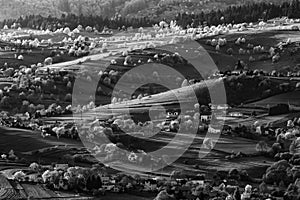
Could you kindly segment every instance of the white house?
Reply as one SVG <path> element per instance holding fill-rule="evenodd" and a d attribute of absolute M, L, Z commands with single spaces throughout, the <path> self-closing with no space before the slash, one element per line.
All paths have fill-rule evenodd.
<path fill-rule="evenodd" d="M 212 115 L 201 115 L 200 120 L 203 122 L 208 122 L 212 120 Z"/>
<path fill-rule="evenodd" d="M 103 176 L 102 175 L 101 180 L 103 185 L 109 185 L 111 181 L 109 177 Z"/>
<path fill-rule="evenodd" d="M 230 112 L 229 115 L 231 117 L 243 117 L 243 114 L 239 112 Z"/>

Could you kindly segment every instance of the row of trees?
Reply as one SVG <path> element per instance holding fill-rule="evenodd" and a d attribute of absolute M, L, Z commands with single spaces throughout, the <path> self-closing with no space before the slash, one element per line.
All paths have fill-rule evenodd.
<path fill-rule="evenodd" d="M 79 24 L 84 27 L 89 26 L 94 27 L 98 30 L 102 30 L 106 27 L 113 29 L 116 29 L 123 26 L 128 27 L 133 26 L 134 28 L 145 27 L 149 27 L 158 22 L 159 21 L 154 21 L 147 18 L 133 18 L 129 19 L 117 16 L 113 18 L 103 18 L 101 15 L 97 16 L 91 16 L 93 15 L 86 16 L 82 15 L 78 16 L 74 14 L 67 14 L 69 15 L 62 14 L 61 18 L 51 17 L 53 16 L 44 17 L 40 15 L 32 15 L 24 17 L 25 18 L 21 17 L 17 19 L 8 19 L 0 22 L 0 27 L 6 26 L 11 27 L 15 23 L 19 24 L 23 27 L 46 30 L 47 29 L 55 31 L 57 29 L 64 27 L 68 27 L 72 29 L 76 28 Z"/>
<path fill-rule="evenodd" d="M 252 22 L 271 19 L 276 17 L 287 16 L 291 18 L 300 18 L 300 5 L 299 0 L 294 0 L 291 2 L 285 2 L 281 4 L 256 3 L 238 6 L 231 6 L 223 10 L 212 11 L 205 13 L 203 12 L 194 14 L 182 13 L 177 14 L 176 17 L 177 24 L 185 28 L 190 26 L 195 27 L 206 24 L 209 25 L 213 25 L 233 23 Z M 67 14 L 63 14 L 60 18 L 50 16 L 46 17 L 39 15 L 32 15 L 15 19 L 5 20 L 0 23 L 2 27 L 5 25 L 11 26 L 15 22 L 20 23 L 22 27 L 26 27 L 40 29 L 49 29 L 54 30 L 58 28 L 68 26 L 71 28 L 76 28 L 80 24 L 84 26 L 96 27 L 99 31 L 106 27 L 113 29 L 124 26 L 128 27 L 133 26 L 134 28 L 141 27 L 148 27 L 159 22 L 161 20 L 165 20 L 162 16 L 154 19 L 147 16 L 143 17 L 123 17 L 119 14 L 112 18 L 103 17 L 102 15 L 91 15 L 87 16 L 83 15 Z M 127 4 L 124 6 L 130 10 L 138 10 L 146 4 L 143 0 L 134 0 L 135 4 Z M 69 8 L 69 4 L 62 3 L 62 7 L 67 11 Z"/>

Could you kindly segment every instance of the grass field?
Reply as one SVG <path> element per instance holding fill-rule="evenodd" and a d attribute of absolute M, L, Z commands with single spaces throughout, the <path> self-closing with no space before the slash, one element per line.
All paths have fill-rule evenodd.
<path fill-rule="evenodd" d="M 17 155 L 21 155 L 22 153 L 36 151 L 36 150 L 48 148 L 56 146 L 61 146 L 78 147 L 78 148 L 82 147 L 82 146 L 81 142 L 73 140 L 69 140 L 65 139 L 62 138 L 58 140 L 57 138 L 53 137 L 49 137 L 45 139 L 41 137 L 40 133 L 36 132 L 28 131 L 17 129 L 13 129 L 0 127 L 0 152 L 4 153 L 8 153 L 10 150 L 14 150 Z"/>
<path fill-rule="evenodd" d="M 203 136 L 197 136 L 194 142 L 179 160 L 164 169 L 155 173 L 157 175 L 164 174 L 165 177 L 169 177 L 169 174 L 174 170 L 182 170 L 189 174 L 207 173 L 210 174 L 217 170 L 223 170 L 235 168 L 250 170 L 254 167 L 259 168 L 263 168 L 270 162 L 266 163 L 255 157 L 244 160 L 235 160 L 229 161 L 224 160 L 225 156 L 230 154 L 232 151 L 236 153 L 241 152 L 248 154 L 252 154 L 255 153 L 255 149 L 256 141 L 246 139 L 225 137 L 220 138 L 214 150 L 203 159 L 199 160 L 198 157 L 198 152 L 201 146 L 203 140 Z M 53 162 L 70 162 L 64 158 L 67 154 L 70 155 L 80 154 L 82 145 L 81 142 L 65 139 L 58 140 L 52 137 L 44 139 L 38 134 L 27 131 L 23 131 L 15 129 L 2 129 L 0 131 L 0 152 L 7 152 L 13 149 L 17 155 L 33 161 L 38 159 L 41 162 L 50 164 Z M 113 162 L 108 164 L 115 169 L 118 169 L 129 174 L 133 174 L 137 173 L 143 176 L 147 175 L 142 171 L 143 167 L 136 168 L 135 166 L 121 162 Z M 157 140 L 160 140 L 166 143 L 170 142 L 171 138 L 157 136 Z M 41 149 L 48 149 L 47 151 L 38 153 L 35 151 Z M 198 169 L 193 168 L 197 163 L 201 167 Z M 174 156 L 176 156 L 176 148 L 174 145 Z M 50 148 L 60 145 L 60 147 L 52 149 Z M 86 166 L 83 162 L 78 164 Z M 227 165 L 223 165 L 225 161 Z M 247 162 L 251 163 L 253 164 L 247 164 Z M 4 166 L 5 169 L 9 167 Z"/>
<path fill-rule="evenodd" d="M 24 58 L 24 60 L 19 60 L 15 58 L 15 54 L 20 55 L 20 53 L 12 52 L 7 52 L 4 54 L 0 54 L 0 65 L 2 66 L 6 63 L 8 63 L 9 67 L 17 68 L 22 65 L 25 66 L 30 66 L 30 65 L 39 63 L 43 63 L 45 59 L 46 58 L 50 57 L 51 50 L 47 49 L 43 51 L 40 49 L 36 49 L 32 52 L 28 54 L 26 53 L 22 54 Z M 54 63 L 63 62 L 73 60 L 75 59 L 75 57 L 71 57 L 65 54 L 59 57 L 55 57 L 53 60 Z"/>
<path fill-rule="evenodd" d="M 256 154 L 255 147 L 258 141 L 231 137 L 224 137 L 220 138 L 214 150 L 209 153 L 204 159 L 198 159 L 199 151 L 204 138 L 198 135 L 191 147 L 174 163 L 160 171 L 153 174 L 158 176 L 162 173 L 164 177 L 169 177 L 170 173 L 175 170 L 181 170 L 188 174 L 197 174 L 202 173 L 213 174 L 218 170 L 229 170 L 233 168 L 249 170 L 254 177 L 261 177 L 260 171 L 270 165 L 273 161 L 260 157 L 253 157 L 229 160 L 225 160 L 225 156 L 229 155 L 233 152 L 237 153 L 242 152 L 246 154 Z M 247 61 L 250 55 L 240 55 L 237 53 L 239 48 L 245 48 L 248 43 L 255 45 L 264 45 L 268 50 L 271 46 L 275 46 L 279 41 L 285 40 L 289 37 L 296 39 L 298 38 L 298 33 L 290 31 L 252 31 L 245 33 L 236 33 L 224 36 L 228 41 L 227 47 L 221 48 L 221 52 L 216 52 L 214 48 L 205 44 L 206 38 L 199 41 L 207 52 L 203 51 L 205 57 L 208 52 L 220 70 L 233 69 L 236 62 L 240 59 L 245 61 L 248 65 L 248 69 L 260 69 L 271 72 L 274 68 L 280 70 L 282 66 L 290 65 L 292 69 L 300 60 L 297 53 L 293 58 L 289 54 L 289 48 L 284 54 L 282 59 L 277 63 L 273 64 L 271 60 L 258 61 L 251 63 Z M 53 137 L 44 139 L 36 132 L 13 129 L 0 128 L 0 152 L 7 152 L 13 149 L 17 155 L 23 156 L 30 160 L 37 160 L 50 163 L 58 160 L 63 162 L 66 154 L 74 155 L 83 147 L 82 142 L 65 139 L 57 139 Z M 116 55 L 108 56 L 110 54 L 100 54 L 89 56 L 90 60 L 79 65 L 77 61 L 84 61 L 86 58 L 80 60 L 72 61 L 74 58 L 66 57 L 64 61 L 72 60 L 69 62 L 56 64 L 50 67 L 58 69 L 66 67 L 69 68 L 79 68 L 95 74 L 104 69 L 111 59 L 119 59 L 118 51 L 125 50 L 121 48 L 116 50 Z M 123 104 L 110 105 L 105 107 L 121 113 L 129 106 L 137 112 L 143 112 L 153 105 L 166 105 L 173 106 L 175 99 L 172 92 L 168 92 L 140 100 L 135 100 L 125 105 Z M 280 103 L 288 103 L 299 105 L 300 91 L 276 96 L 246 105 L 250 107 L 273 105 Z M 47 55 L 37 51 L 31 55 L 25 56 L 25 60 L 21 62 L 11 58 L 14 54 L 5 54 L 0 61 L 0 63 L 9 62 L 15 65 L 42 62 Z M 247 125 L 251 125 L 258 120 L 262 123 L 266 123 L 271 121 L 282 122 L 291 116 L 286 115 L 271 117 L 263 115 L 259 118 L 233 119 L 226 122 L 232 124 L 242 123 Z M 119 161 L 108 163 L 114 168 L 129 174 L 135 174 L 148 175 L 143 172 L 143 168 L 130 165 Z M 187 66 L 173 66 L 174 69 L 179 71 L 190 78 L 200 78 L 198 74 Z M 113 65 L 108 69 L 113 69 L 124 73 L 132 68 L 121 65 Z M 172 138 L 156 136 L 157 143 L 153 143 L 154 148 L 158 143 L 169 143 Z M 83 114 L 83 118 L 88 117 L 99 117 L 99 111 L 105 118 L 110 117 L 101 112 L 101 107 L 98 112 Z M 238 37 L 246 37 L 247 43 L 240 46 L 235 45 L 234 42 Z M 181 99 L 187 100 L 189 96 L 185 93 L 184 89 L 176 91 L 181 94 Z M 72 117 L 67 117 L 48 119 L 54 121 L 72 120 Z M 108 196 L 100 199 L 128 199 L 127 196 L 114 197 Z M 100 104 L 110 103 L 109 96 L 104 99 L 101 95 Z M 233 48 L 235 53 L 231 56 L 226 53 L 227 48 Z M 80 86 L 83 92 L 89 86 L 87 82 Z M 211 69 L 209 65 L 203 65 L 209 74 Z M 176 150 L 180 145 L 171 147 L 176 157 Z M 49 149 L 46 153 L 36 152 L 41 149 Z M 136 59 L 142 57 L 142 55 L 131 54 Z M 111 91 L 112 88 L 102 86 L 105 91 Z M 192 47 L 186 46 L 188 51 L 196 51 Z M 3 87 L 8 83 L 1 83 L 0 88 Z M 197 94 L 202 97 L 200 88 Z M 195 169 L 194 165 L 199 165 L 199 169 Z M 50 149 L 56 146 L 60 146 L 61 148 Z M 136 199 L 143 200 L 143 198 L 138 197 Z M 150 56 L 144 56 L 146 60 Z M 168 77 L 164 74 L 162 78 Z M 243 112 L 247 112 L 243 107 Z"/>
<path fill-rule="evenodd" d="M 273 64 L 271 59 L 263 60 L 258 60 L 259 55 L 265 55 L 269 53 L 253 54 L 252 52 L 250 55 L 246 54 L 245 55 L 241 55 L 238 53 L 240 48 L 247 49 L 247 45 L 250 43 L 256 46 L 260 45 L 265 47 L 267 53 L 269 48 L 271 47 L 275 47 L 279 42 L 283 41 L 287 41 L 289 37 L 293 41 L 299 41 L 299 32 L 295 31 L 281 30 L 265 30 L 249 29 L 251 30 L 239 33 L 233 33 L 228 35 L 213 37 L 214 38 L 226 38 L 228 43 L 225 47 L 221 47 L 220 52 L 216 52 L 215 48 L 205 44 L 207 39 L 202 39 L 198 42 L 208 51 L 210 55 L 213 59 L 220 70 L 224 71 L 229 70 L 233 70 L 235 65 L 238 60 L 242 60 L 246 63 L 248 68 L 253 70 L 257 69 L 262 70 L 269 72 L 275 70 L 282 71 L 286 67 L 293 69 L 296 65 L 300 63 L 299 53 L 295 53 L 292 57 L 290 53 L 293 49 L 297 49 L 297 46 L 291 45 L 288 49 L 284 51 L 279 62 Z M 235 41 L 240 37 L 244 37 L 247 43 L 239 45 L 235 45 Z M 230 48 L 232 48 L 234 52 L 232 55 L 228 55 L 226 51 Z M 253 62 L 249 62 L 249 57 L 252 56 L 257 59 L 257 60 Z M 296 51 L 299 52 L 299 49 Z"/>
<path fill-rule="evenodd" d="M 247 105 L 252 106 L 260 106 L 264 107 L 265 106 L 272 106 L 280 104 L 290 104 L 296 106 L 300 106 L 300 91 L 295 91 L 287 93 L 277 95 L 266 99 L 264 99 Z"/>

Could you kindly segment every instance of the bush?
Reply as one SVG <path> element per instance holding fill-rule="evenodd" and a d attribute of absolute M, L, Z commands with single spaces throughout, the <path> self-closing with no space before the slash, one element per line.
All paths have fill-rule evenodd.
<path fill-rule="evenodd" d="M 72 100 L 72 95 L 70 93 L 66 95 L 64 99 L 66 102 L 71 102 Z"/>
<path fill-rule="evenodd" d="M 10 105 L 10 98 L 8 96 L 4 96 L 1 100 L 0 103 L 0 107 L 6 107 Z"/>
<path fill-rule="evenodd" d="M 265 183 L 270 184 L 276 183 L 278 184 L 282 181 L 287 185 L 292 182 L 293 177 L 292 177 L 293 175 L 287 170 L 291 168 L 291 165 L 285 160 L 280 160 L 272 165 L 272 166 L 268 168 L 264 177 L 263 180 Z"/>
<path fill-rule="evenodd" d="M 230 48 L 227 50 L 227 54 L 232 55 L 233 54 L 233 50 L 234 49 Z"/>
<path fill-rule="evenodd" d="M 275 154 L 279 153 L 282 149 L 281 145 L 278 143 L 274 143 L 272 146 L 272 150 L 274 154 Z"/>
<path fill-rule="evenodd" d="M 93 28 L 89 26 L 88 26 L 84 29 L 88 32 L 92 32 L 93 30 Z"/>

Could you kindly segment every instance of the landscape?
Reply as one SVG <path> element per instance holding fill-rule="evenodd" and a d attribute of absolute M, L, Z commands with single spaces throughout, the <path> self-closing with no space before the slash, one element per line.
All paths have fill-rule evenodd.
<path fill-rule="evenodd" d="M 77 200 L 99 199 L 104 200 L 300 200 L 300 0 L 275 0 L 148 0 L 15 0 L 7 1 L 1 0 L 0 5 L 0 200 L 54 199 Z"/>

